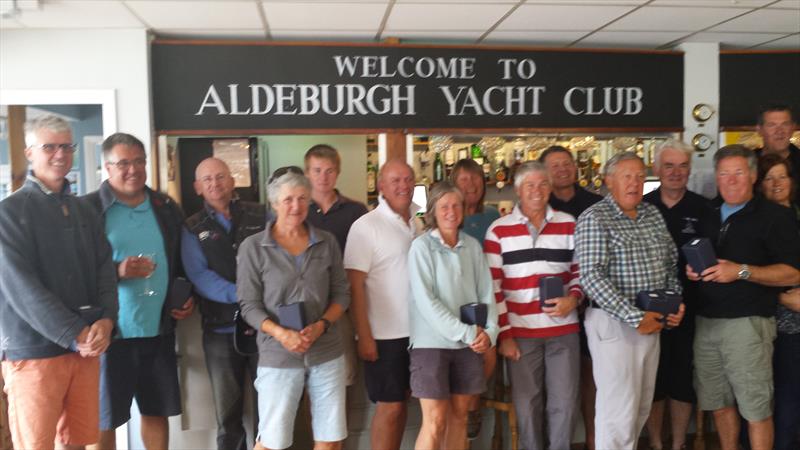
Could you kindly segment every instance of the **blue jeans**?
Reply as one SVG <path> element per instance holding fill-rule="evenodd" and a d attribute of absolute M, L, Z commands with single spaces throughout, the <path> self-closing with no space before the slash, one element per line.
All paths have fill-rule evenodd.
<path fill-rule="evenodd" d="M 336 442 L 344 440 L 347 436 L 345 402 L 346 386 L 345 359 L 343 355 L 335 359 L 315 366 L 300 368 L 278 368 L 259 366 L 257 370 L 258 375 L 255 384 L 258 394 L 259 416 L 258 439 L 264 447 L 277 450 L 287 448 L 292 445 L 294 423 L 298 407 L 304 388 L 307 389 L 311 406 L 312 426 L 314 440 L 318 442 Z"/>
<path fill-rule="evenodd" d="M 255 379 L 257 364 L 257 355 L 243 356 L 234 351 L 231 333 L 216 333 L 212 331 L 203 331 L 203 343 L 206 365 L 210 378 L 212 389 L 217 427 L 217 450 L 247 450 L 246 433 L 243 422 L 245 382 L 251 386 Z M 254 427 L 257 422 L 257 411 L 253 411 Z"/>
<path fill-rule="evenodd" d="M 775 406 L 774 418 L 775 424 L 775 450 L 787 450 L 800 448 L 800 442 L 798 442 L 798 431 L 800 431 L 800 334 L 787 334 L 778 332 L 775 344 L 774 358 Z"/>

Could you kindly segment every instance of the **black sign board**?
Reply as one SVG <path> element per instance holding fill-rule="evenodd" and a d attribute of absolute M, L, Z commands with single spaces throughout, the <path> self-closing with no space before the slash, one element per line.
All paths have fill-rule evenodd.
<path fill-rule="evenodd" d="M 257 44 L 156 41 L 152 47 L 152 78 L 155 126 L 159 132 L 214 130 L 339 129 L 566 128 L 599 128 L 682 129 L 683 100 L 683 55 L 675 52 L 569 51 L 392 45 Z"/>
<path fill-rule="evenodd" d="M 762 106 L 774 103 L 790 105 L 797 115 L 800 110 L 800 52 L 796 51 L 774 52 L 721 53 L 720 58 L 720 126 L 726 128 L 752 127 L 756 125 L 758 112 Z"/>

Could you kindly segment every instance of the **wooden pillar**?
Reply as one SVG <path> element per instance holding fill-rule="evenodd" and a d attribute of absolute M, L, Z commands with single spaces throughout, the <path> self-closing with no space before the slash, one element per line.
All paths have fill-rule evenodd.
<path fill-rule="evenodd" d="M 27 174 L 28 162 L 24 154 L 25 147 L 24 124 L 26 119 L 25 106 L 19 105 L 8 106 L 8 135 L 10 168 L 12 185 L 11 186 L 11 192 L 15 191 L 23 185 Z"/>
<path fill-rule="evenodd" d="M 0 376 L 0 450 L 12 450 L 12 445 L 11 438 L 8 419 L 8 405 L 6 396 L 3 389 L 4 387 L 4 383 L 1 374 Z"/>
<path fill-rule="evenodd" d="M 387 160 L 398 159 L 406 162 L 406 136 L 403 132 L 398 130 L 399 131 L 391 131 L 386 133 L 387 139 Z"/>

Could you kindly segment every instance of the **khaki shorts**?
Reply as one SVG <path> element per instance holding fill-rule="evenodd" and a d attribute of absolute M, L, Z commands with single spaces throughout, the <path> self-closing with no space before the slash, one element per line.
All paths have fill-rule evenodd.
<path fill-rule="evenodd" d="M 751 422 L 764 420 L 772 416 L 773 396 L 774 391 L 772 365 L 773 343 L 776 336 L 776 326 L 775 319 L 756 316 L 728 319 L 714 319 L 697 316 L 694 346 L 695 370 L 694 382 L 697 393 L 699 407 L 704 410 L 716 410 L 737 405 L 741 416 Z"/>
<path fill-rule="evenodd" d="M 2 362 L 2 370 L 9 406 L 9 423 L 15 449 L 52 449 L 56 439 L 67 445 L 88 445 L 99 441 L 99 361 L 98 357 L 84 358 L 75 352 L 56 357 Z"/>

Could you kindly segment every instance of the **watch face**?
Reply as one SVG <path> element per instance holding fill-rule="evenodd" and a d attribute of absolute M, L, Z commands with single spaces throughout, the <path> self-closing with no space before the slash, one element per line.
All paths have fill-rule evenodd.
<path fill-rule="evenodd" d="M 702 103 L 697 105 L 693 109 L 692 114 L 695 119 L 702 122 L 706 121 L 712 117 L 714 110 L 708 105 Z"/>

